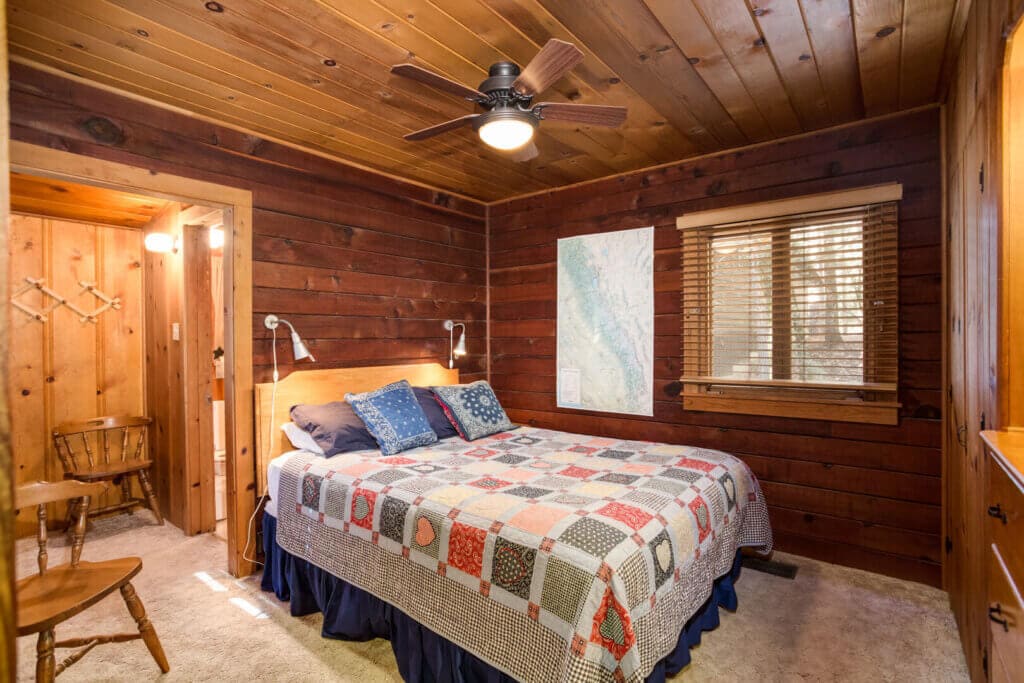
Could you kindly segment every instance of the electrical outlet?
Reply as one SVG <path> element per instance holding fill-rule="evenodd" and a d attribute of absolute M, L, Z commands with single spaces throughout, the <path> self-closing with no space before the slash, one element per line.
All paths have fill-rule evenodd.
<path fill-rule="evenodd" d="M 172 341 L 180 341 L 180 323 L 174 322 L 172 325 Z"/>

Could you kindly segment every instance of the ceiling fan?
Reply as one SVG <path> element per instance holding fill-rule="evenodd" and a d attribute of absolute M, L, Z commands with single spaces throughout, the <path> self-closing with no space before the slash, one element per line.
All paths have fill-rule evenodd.
<path fill-rule="evenodd" d="M 583 59 L 583 53 L 573 44 L 552 38 L 522 71 L 512 62 L 498 62 L 490 66 L 488 78 L 474 89 L 413 64 L 406 63 L 393 66 L 390 72 L 459 96 L 477 104 L 486 111 L 464 116 L 405 135 L 406 140 L 414 141 L 423 140 L 445 132 L 471 125 L 486 144 L 501 151 L 510 152 L 513 159 L 526 162 L 538 155 L 533 138 L 541 120 L 559 121 L 601 126 L 616 127 L 624 123 L 627 112 L 625 107 L 551 102 L 532 103 L 534 96 L 550 87 Z"/>

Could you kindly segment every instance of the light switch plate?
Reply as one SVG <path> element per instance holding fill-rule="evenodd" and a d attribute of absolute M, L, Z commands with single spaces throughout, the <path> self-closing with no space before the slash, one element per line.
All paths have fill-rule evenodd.
<path fill-rule="evenodd" d="M 180 323 L 174 322 L 176 323 L 172 323 L 172 341 L 180 341 Z"/>

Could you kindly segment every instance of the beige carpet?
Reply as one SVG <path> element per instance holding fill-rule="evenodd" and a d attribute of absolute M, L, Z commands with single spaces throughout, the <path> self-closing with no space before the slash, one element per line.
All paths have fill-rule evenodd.
<path fill-rule="evenodd" d="M 173 670 L 162 678 L 141 641 L 99 646 L 60 677 L 60 681 L 360 681 L 400 681 L 388 641 L 351 643 L 320 638 L 320 615 L 291 618 L 286 605 L 259 590 L 258 577 L 237 581 L 225 572 L 226 545 L 213 535 L 187 538 L 172 526 L 155 527 L 148 512 L 98 521 L 88 536 L 83 558 L 96 560 L 136 553 L 144 559 L 144 568 L 135 585 L 163 642 Z M 800 566 L 795 582 L 746 569 L 737 585 L 740 607 L 736 615 L 724 612 L 720 628 L 704 635 L 704 643 L 693 651 L 693 663 L 673 680 L 682 683 L 702 681 L 967 681 L 967 674 L 945 594 L 932 588 L 779 553 L 777 558 Z M 58 629 L 59 637 L 130 630 L 134 626 L 117 594 Z M 25 637 L 19 641 L 19 681 L 33 679 L 35 637 Z M 19 577 L 35 569 L 35 548 L 31 541 L 18 542 Z M 66 562 L 62 539 L 51 540 L 51 563 Z"/>

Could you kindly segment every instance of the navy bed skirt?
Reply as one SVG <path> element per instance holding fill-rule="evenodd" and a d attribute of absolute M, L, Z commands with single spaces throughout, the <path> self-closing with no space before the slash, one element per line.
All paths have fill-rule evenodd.
<path fill-rule="evenodd" d="M 293 617 L 323 612 L 322 637 L 360 641 L 381 637 L 390 640 L 402 678 L 411 683 L 467 683 L 481 681 L 489 683 L 511 683 L 514 679 L 427 628 L 388 603 L 283 550 L 276 542 L 277 519 L 267 513 L 263 515 L 264 546 L 266 560 L 261 587 L 284 601 L 290 601 L 290 610 Z M 710 598 L 687 623 L 681 633 L 675 650 L 659 662 L 645 683 L 660 683 L 682 670 L 690 661 L 690 648 L 700 644 L 702 632 L 711 630 L 719 626 L 719 607 L 735 612 L 737 600 L 734 584 L 740 573 L 740 557 L 739 552 L 730 572 L 716 581 Z"/>

